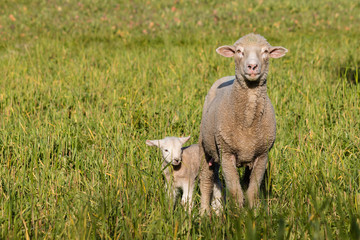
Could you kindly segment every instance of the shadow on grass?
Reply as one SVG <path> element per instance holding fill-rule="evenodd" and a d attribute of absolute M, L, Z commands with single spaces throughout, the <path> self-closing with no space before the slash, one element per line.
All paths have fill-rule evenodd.
<path fill-rule="evenodd" d="M 358 84 L 359 82 L 360 63 L 359 61 L 354 64 L 354 61 L 350 61 L 352 60 L 348 61 L 348 64 L 344 64 L 343 66 L 339 67 L 338 72 L 339 76 L 347 79 L 347 81 L 351 84 Z"/>

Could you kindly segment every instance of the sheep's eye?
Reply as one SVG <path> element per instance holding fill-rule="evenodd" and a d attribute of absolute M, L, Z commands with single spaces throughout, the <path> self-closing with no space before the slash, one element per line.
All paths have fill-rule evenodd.
<path fill-rule="evenodd" d="M 269 51 L 266 49 L 264 50 L 263 51 L 262 56 L 263 58 L 267 58 L 268 56 Z"/>
<path fill-rule="evenodd" d="M 168 149 L 163 150 L 166 152 L 169 152 Z"/>
<path fill-rule="evenodd" d="M 244 53 L 239 49 L 236 51 L 239 56 L 239 57 L 243 57 L 244 55 Z"/>

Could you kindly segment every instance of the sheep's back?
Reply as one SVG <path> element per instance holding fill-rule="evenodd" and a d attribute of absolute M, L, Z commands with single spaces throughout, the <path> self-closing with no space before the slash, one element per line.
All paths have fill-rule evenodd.
<path fill-rule="evenodd" d="M 209 91 L 205 99 L 204 105 L 203 108 L 203 114 L 207 112 L 208 108 L 211 104 L 212 102 L 215 98 L 217 96 L 222 92 L 230 88 L 233 83 L 235 79 L 235 76 L 227 76 L 217 80 L 212 86 Z"/>

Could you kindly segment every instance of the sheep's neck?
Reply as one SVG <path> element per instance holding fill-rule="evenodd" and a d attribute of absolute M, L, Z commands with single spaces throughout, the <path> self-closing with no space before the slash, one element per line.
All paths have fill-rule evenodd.
<path fill-rule="evenodd" d="M 235 79 L 232 89 L 232 92 L 230 96 L 232 104 L 234 108 L 234 112 L 236 115 L 236 119 L 240 119 L 245 124 L 242 126 L 247 128 L 251 127 L 255 119 L 256 119 L 262 115 L 265 106 L 266 90 L 266 82 L 262 85 L 257 85 L 253 84 L 250 86 L 243 80 Z"/>
<path fill-rule="evenodd" d="M 181 164 L 175 166 L 175 165 L 166 166 L 169 164 L 164 161 L 162 164 L 162 166 L 163 170 L 164 168 L 163 173 L 165 177 L 167 182 L 170 183 L 170 181 L 173 181 L 172 177 L 174 173 L 179 171 L 181 168 Z"/>

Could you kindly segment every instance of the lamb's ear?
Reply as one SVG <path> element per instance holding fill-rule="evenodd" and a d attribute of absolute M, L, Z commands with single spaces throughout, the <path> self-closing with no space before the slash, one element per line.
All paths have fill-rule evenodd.
<path fill-rule="evenodd" d="M 222 46 L 216 49 L 216 52 L 221 55 L 225 57 L 233 57 L 235 53 L 235 47 L 233 46 L 224 45 L 226 46 Z"/>
<path fill-rule="evenodd" d="M 187 136 L 189 137 L 181 137 L 180 140 L 182 144 L 186 143 L 190 138 L 192 136 Z"/>
<path fill-rule="evenodd" d="M 274 47 L 271 47 L 269 53 L 270 51 L 270 57 L 273 58 L 280 58 L 284 56 L 288 51 L 286 48 L 278 46 Z"/>
<path fill-rule="evenodd" d="M 151 146 L 155 146 L 160 147 L 160 140 L 146 140 L 146 145 Z"/>

